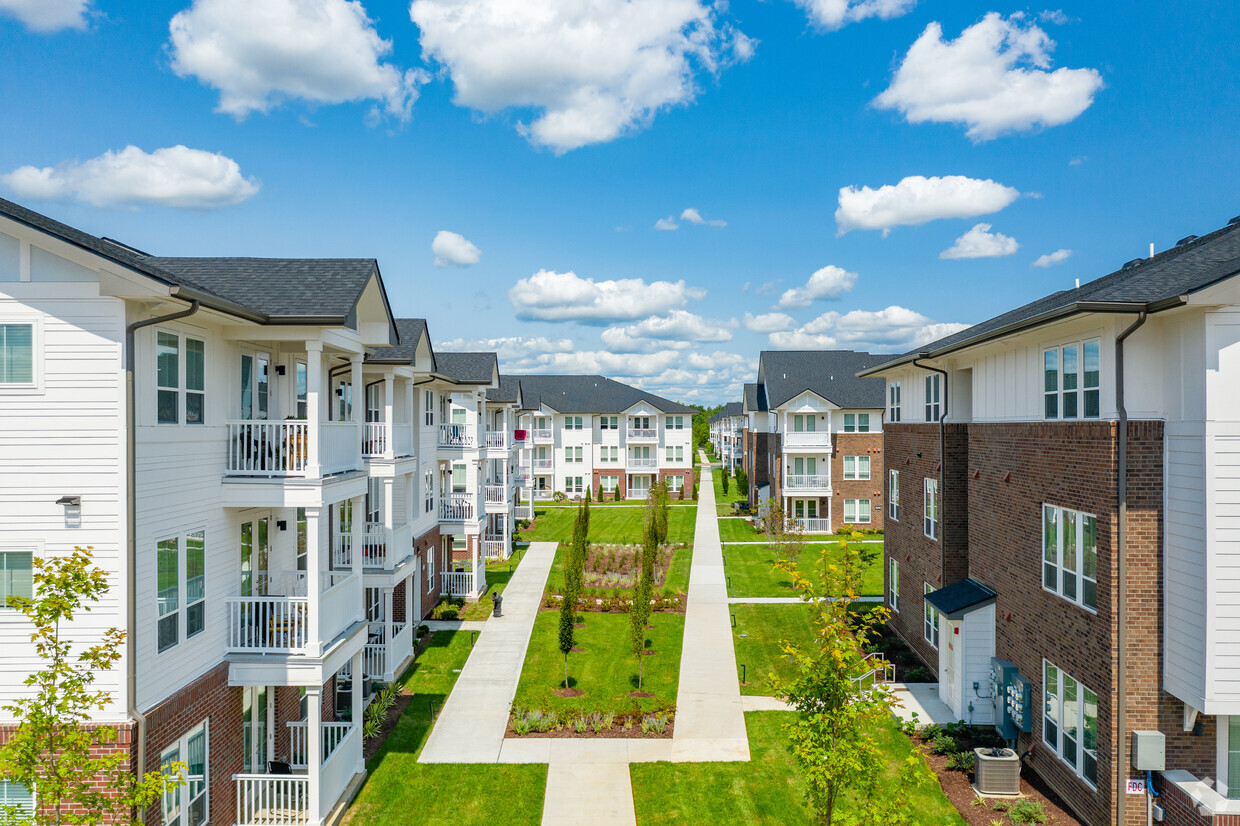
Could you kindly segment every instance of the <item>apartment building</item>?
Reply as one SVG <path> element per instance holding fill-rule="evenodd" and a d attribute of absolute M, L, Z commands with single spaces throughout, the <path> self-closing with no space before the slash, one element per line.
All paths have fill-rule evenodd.
<path fill-rule="evenodd" d="M 127 647 L 116 669 L 97 678 L 113 701 L 94 721 L 121 729 L 117 745 L 137 772 L 179 760 L 188 764 L 188 782 L 147 813 L 148 822 L 264 824 L 277 819 L 319 825 L 340 807 L 363 771 L 360 719 L 370 681 L 392 679 L 412 657 L 414 626 L 444 591 L 445 549 L 439 533 L 455 535 L 456 523 L 444 524 L 439 499 L 445 483 L 439 448 L 448 396 L 485 393 L 472 380 L 438 372 L 424 321 L 394 319 L 374 259 L 166 258 L 86 233 L 0 199 L 0 441 L 0 596 L 30 595 L 32 562 L 88 545 L 111 578 L 109 597 L 63 630 L 85 645 L 113 626 L 127 631 Z M 0 704 L 22 695 L 24 676 L 39 667 L 23 618 L 0 607 L 0 631 L 8 667 L 0 671 Z"/>
<path fill-rule="evenodd" d="M 584 498 L 587 488 L 609 500 L 619 491 L 627 498 L 644 500 L 653 484 L 665 479 L 675 497 L 692 485 L 692 418 L 697 410 L 598 375 L 518 375 L 521 411 L 520 426 L 526 438 L 521 454 L 519 475 L 528 480 L 522 518 L 532 516 L 532 502 L 551 499 L 557 491 L 572 499 Z"/>
<path fill-rule="evenodd" d="M 745 385 L 742 412 L 746 420 L 742 443 L 746 455 L 742 461 L 748 475 L 750 505 L 756 509 L 764 499 L 773 499 L 808 532 L 833 532 L 846 524 L 881 530 L 884 522 L 883 475 L 883 435 L 884 383 L 879 379 L 857 377 L 856 372 L 878 365 L 892 356 L 837 350 L 833 351 L 763 351 L 760 355 L 757 383 Z"/>
<path fill-rule="evenodd" d="M 729 402 L 709 421 L 710 439 L 716 456 L 724 466 L 732 472 L 741 467 L 741 439 L 745 424 L 742 402 Z"/>
<path fill-rule="evenodd" d="M 1240 672 L 1236 511 L 1240 424 L 1240 219 L 1207 236 L 1184 238 L 1172 248 L 1073 289 L 1060 291 L 860 373 L 886 380 L 888 405 L 883 437 L 887 472 L 886 585 L 892 625 L 938 674 L 941 697 L 960 719 L 989 724 L 1014 708 L 993 703 L 992 674 L 1016 673 L 997 682 L 1016 688 L 1012 733 L 1032 769 L 1089 824 L 1146 824 L 1147 810 L 1174 824 L 1230 824 L 1240 810 Z M 1136 764 L 1132 746 L 1162 740 L 1166 761 Z M 1146 769 L 1152 769 L 1158 799 L 1145 794 Z"/>

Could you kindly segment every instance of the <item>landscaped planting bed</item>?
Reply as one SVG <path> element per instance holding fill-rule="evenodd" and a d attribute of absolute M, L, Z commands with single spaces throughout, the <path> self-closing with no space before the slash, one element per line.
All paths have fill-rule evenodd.
<path fill-rule="evenodd" d="M 640 546 L 628 545 L 594 544 L 588 547 L 582 593 L 578 603 L 578 611 L 615 611 L 626 612 L 636 583 Z M 660 546 L 654 572 L 654 611 L 683 611 L 693 548 L 680 544 Z M 557 551 L 556 558 L 548 578 L 542 608 L 558 610 L 564 585 L 563 563 L 569 549 L 562 545 Z"/>

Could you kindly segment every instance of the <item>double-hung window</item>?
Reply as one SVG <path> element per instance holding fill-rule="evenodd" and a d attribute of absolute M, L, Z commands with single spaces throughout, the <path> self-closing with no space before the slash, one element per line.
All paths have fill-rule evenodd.
<path fill-rule="evenodd" d="M 1044 350 L 1044 417 L 1051 420 L 1058 419 L 1100 418 L 1100 341 L 1093 340 L 1068 344 Z"/>
<path fill-rule="evenodd" d="M 684 456 L 684 450 L 683 446 L 666 446 L 666 462 L 668 463 L 683 462 Z"/>
<path fill-rule="evenodd" d="M 605 415 L 600 417 L 600 430 L 618 430 L 618 416 L 609 416 Z"/>
<path fill-rule="evenodd" d="M 936 373 L 924 377 L 924 422 L 938 422 L 941 417 L 941 375 Z"/>
<path fill-rule="evenodd" d="M 1097 785 L 1097 746 L 1098 726 L 1097 695 L 1066 672 L 1044 659 L 1043 684 L 1043 738 L 1048 747 L 1074 770 L 1076 774 L 1092 786 Z"/>
<path fill-rule="evenodd" d="M 901 382 L 897 381 L 893 381 L 888 383 L 888 420 L 891 422 L 900 422 L 902 417 L 901 394 Z"/>
<path fill-rule="evenodd" d="M 813 414 L 793 414 L 793 432 L 799 433 L 804 432 L 815 432 L 817 417 Z"/>
<path fill-rule="evenodd" d="M 181 618 L 182 608 L 181 593 L 185 594 L 184 607 L 185 619 L 184 636 L 189 639 L 205 629 L 205 531 L 198 530 L 159 540 L 156 545 L 157 629 L 157 651 L 161 652 L 176 645 L 182 636 Z"/>
<path fill-rule="evenodd" d="M 428 546 L 426 556 L 426 571 L 427 587 L 428 591 L 434 589 L 435 565 L 435 549 Z"/>
<path fill-rule="evenodd" d="M 308 419 L 308 369 L 305 361 L 295 361 L 295 370 L 296 418 L 303 420 Z"/>
<path fill-rule="evenodd" d="M 925 639 L 932 647 L 937 649 L 939 640 L 939 630 L 938 625 L 939 611 L 924 597 L 934 591 L 929 583 L 923 583 L 923 634 Z"/>
<path fill-rule="evenodd" d="M 255 355 L 243 354 L 241 358 L 241 419 L 250 419 L 267 420 L 270 411 L 269 396 L 270 381 L 269 376 L 269 356 L 262 354 Z"/>
<path fill-rule="evenodd" d="M 465 463 L 453 463 L 451 470 L 451 479 L 452 493 L 466 493 L 467 469 Z"/>
<path fill-rule="evenodd" d="M 618 486 L 618 475 L 602 475 L 600 478 L 600 483 L 602 491 L 606 493 L 614 493 Z"/>
<path fill-rule="evenodd" d="M 187 534 L 185 538 L 186 602 L 186 639 L 193 637 L 205 629 L 205 531 L 199 530 Z"/>
<path fill-rule="evenodd" d="M 668 416 L 666 419 L 666 428 L 670 430 L 680 430 L 684 429 L 684 417 L 679 415 L 675 416 Z"/>
<path fill-rule="evenodd" d="M 34 388 L 37 383 L 35 359 L 35 325 L 31 323 L 7 323 L 0 323 L 0 389 Z"/>
<path fill-rule="evenodd" d="M 871 520 L 870 510 L 871 506 L 871 499 L 844 499 L 844 521 L 848 524 L 868 524 Z"/>
<path fill-rule="evenodd" d="M 424 425 L 432 427 L 435 423 L 435 395 L 433 391 L 429 390 L 424 390 Z"/>
<path fill-rule="evenodd" d="M 576 477 L 566 477 L 566 492 L 569 494 L 581 494 L 584 492 L 583 477 L 578 476 Z"/>
<path fill-rule="evenodd" d="M 583 416 L 566 416 L 564 426 L 565 430 L 583 430 Z"/>
<path fill-rule="evenodd" d="M 925 478 L 923 490 L 924 494 L 923 501 L 924 535 L 934 540 L 939 539 L 939 483 L 937 479 Z"/>
<path fill-rule="evenodd" d="M 871 456 L 843 456 L 843 478 L 846 480 L 867 480 L 871 478 Z"/>
<path fill-rule="evenodd" d="M 583 462 L 583 449 L 580 445 L 576 447 L 567 447 L 564 449 L 565 453 L 565 463 L 576 463 Z"/>
<path fill-rule="evenodd" d="M 162 802 L 163 821 L 166 826 L 198 826 L 206 822 L 209 815 L 208 750 L 207 721 L 204 721 L 161 753 L 161 767 L 170 777 L 175 763 L 184 763 L 184 771 L 181 785 L 165 789 Z"/>
<path fill-rule="evenodd" d="M 425 471 L 423 481 L 424 513 L 431 513 L 434 509 L 434 477 L 432 471 Z"/>
<path fill-rule="evenodd" d="M 33 551 L 3 550 L 0 554 L 0 611 L 13 610 L 8 605 L 8 597 L 12 596 L 33 599 Z"/>
<path fill-rule="evenodd" d="M 1097 608 L 1097 520 L 1095 516 L 1056 506 L 1043 504 L 1043 584 L 1046 589 L 1090 609 Z"/>
<path fill-rule="evenodd" d="M 34 816 L 35 803 L 34 796 L 30 789 L 22 784 L 15 781 L 0 780 L 0 812 L 6 812 L 10 809 L 15 810 L 18 816 L 18 822 L 25 822 L 22 817 L 30 818 Z"/>
<path fill-rule="evenodd" d="M 204 423 L 205 391 L 205 344 L 203 340 L 160 330 L 156 334 L 157 423 L 162 424 L 200 424 Z"/>
<path fill-rule="evenodd" d="M 845 413 L 843 417 L 844 421 L 844 432 L 849 433 L 855 432 L 862 433 L 870 432 L 869 419 L 869 413 L 863 413 L 856 414 L 850 413 Z"/>
<path fill-rule="evenodd" d="M 682 489 L 684 485 L 684 476 L 675 475 L 666 477 L 669 487 L 669 491 L 674 494 L 678 494 Z"/>
<path fill-rule="evenodd" d="M 888 597 L 889 605 L 893 611 L 899 612 L 899 564 L 896 558 L 890 556 L 889 561 L 888 590 L 889 589 Z"/>
<path fill-rule="evenodd" d="M 899 482 L 899 471 L 895 470 L 889 470 L 888 516 L 892 519 L 898 521 L 900 513 Z"/>

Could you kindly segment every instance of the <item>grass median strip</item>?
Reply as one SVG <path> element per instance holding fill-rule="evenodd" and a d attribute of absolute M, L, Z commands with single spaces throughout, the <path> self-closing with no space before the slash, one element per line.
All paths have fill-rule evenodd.
<path fill-rule="evenodd" d="M 640 543 L 645 508 L 602 508 L 594 509 L 592 505 L 589 538 L 592 543 Z M 536 519 L 531 529 L 520 532 L 519 541 L 552 541 L 566 543 L 571 541 L 577 507 L 540 507 L 535 510 Z M 672 543 L 693 543 L 697 507 L 670 507 L 668 541 Z"/>
<path fill-rule="evenodd" d="M 774 552 L 767 545 L 728 545 L 723 550 L 729 597 L 794 597 L 798 595 L 787 572 L 776 568 Z M 861 596 L 881 596 L 883 589 L 883 562 L 882 545 L 878 543 L 858 543 L 851 547 L 872 558 L 864 571 L 860 592 Z M 807 562 L 826 550 L 830 551 L 835 547 L 830 543 L 809 545 L 801 552 L 801 559 Z"/>

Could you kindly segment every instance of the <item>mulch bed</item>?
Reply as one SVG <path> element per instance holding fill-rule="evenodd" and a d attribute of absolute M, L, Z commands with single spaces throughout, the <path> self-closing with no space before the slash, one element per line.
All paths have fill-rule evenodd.
<path fill-rule="evenodd" d="M 393 729 L 413 699 L 413 692 L 403 685 L 396 701 L 386 715 L 376 736 L 364 739 L 363 746 L 363 760 L 368 762 L 379 751 L 387 737 Z M 431 639 L 436 632 L 429 632 L 422 637 L 416 639 L 414 651 L 415 660 L 429 644 Z"/>
<path fill-rule="evenodd" d="M 578 739 L 668 739 L 673 736 L 674 724 L 674 717 L 668 721 L 662 734 L 646 734 L 642 732 L 639 715 L 632 717 L 630 726 L 626 731 L 621 721 L 625 718 L 618 715 L 616 723 L 609 729 L 602 729 L 597 733 L 588 728 L 580 734 L 571 725 L 571 721 L 560 729 L 543 732 L 533 732 L 523 735 L 516 734 L 510 721 L 505 734 L 505 738 Z"/>
<path fill-rule="evenodd" d="M 579 599 L 577 613 L 609 613 L 628 614 L 628 597 L 620 598 L 602 597 L 583 588 L 583 594 Z M 685 614 L 687 606 L 687 594 L 677 594 L 669 597 L 654 596 L 655 604 L 651 606 L 652 613 L 668 613 Z M 539 611 L 560 611 L 560 594 L 546 593 Z M 579 623 L 576 627 L 582 627 Z"/>
<path fill-rule="evenodd" d="M 983 805 L 974 805 L 979 798 L 972 788 L 973 773 L 949 770 L 947 766 L 948 756 L 932 754 L 928 743 L 919 731 L 913 738 L 914 744 L 937 776 L 943 792 L 969 826 L 989 826 L 996 822 L 1006 825 L 1010 822 L 1005 812 L 995 810 L 993 806 L 1016 803 L 1015 799 L 985 798 Z M 1075 817 L 1059 797 L 1030 768 L 1024 767 L 1021 776 L 1021 790 L 1023 798 L 1040 803 L 1047 817 L 1046 826 L 1083 826 L 1082 821 Z M 994 745 L 990 738 L 974 739 L 966 729 L 954 735 L 960 751 L 972 752 L 973 748 Z"/>

